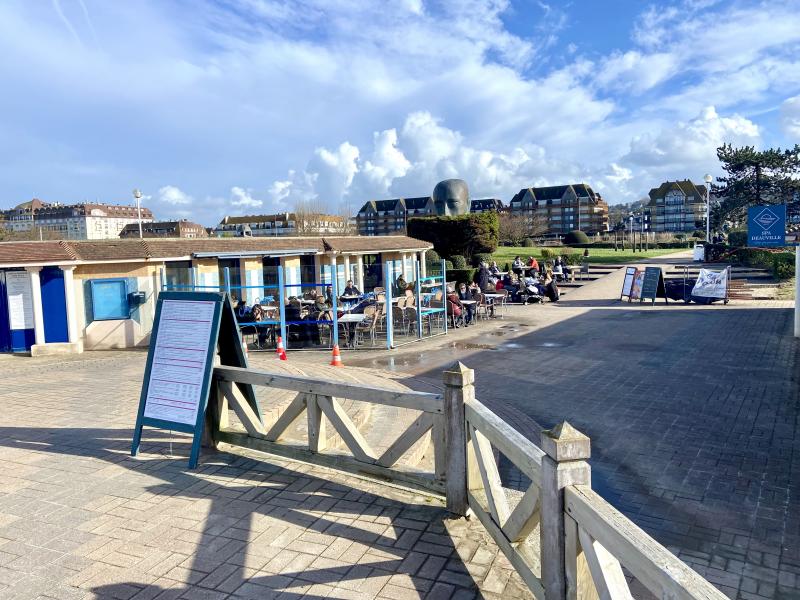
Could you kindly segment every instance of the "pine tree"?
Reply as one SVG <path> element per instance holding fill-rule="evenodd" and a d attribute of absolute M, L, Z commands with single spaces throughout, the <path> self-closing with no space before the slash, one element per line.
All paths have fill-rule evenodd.
<path fill-rule="evenodd" d="M 731 221 L 735 227 L 745 222 L 748 207 L 763 204 L 773 204 L 790 203 L 797 200 L 800 193 L 800 145 L 795 145 L 793 149 L 772 149 L 757 151 L 751 146 L 733 148 L 729 143 L 717 149 L 717 155 L 727 176 L 717 177 L 717 183 L 712 185 L 712 191 L 722 202 L 712 210 L 712 225 L 717 229 L 724 221 Z"/>

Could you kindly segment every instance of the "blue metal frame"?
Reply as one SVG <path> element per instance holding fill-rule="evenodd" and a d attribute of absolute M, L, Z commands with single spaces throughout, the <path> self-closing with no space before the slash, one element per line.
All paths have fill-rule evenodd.
<path fill-rule="evenodd" d="M 392 301 L 393 269 L 390 262 L 384 263 L 384 268 L 386 315 L 387 349 L 393 349 L 393 318 Z"/>
<path fill-rule="evenodd" d="M 221 311 L 225 296 L 217 292 L 162 292 L 159 296 L 154 319 L 136 422 L 131 449 L 131 456 L 137 456 L 140 446 L 143 426 L 147 426 L 193 434 L 193 439 L 188 468 L 195 468 L 198 462 L 205 418 L 212 380 L 212 376 L 219 334 Z M 215 305 L 211 332 L 209 339 L 205 373 L 203 377 L 202 390 L 195 426 L 146 417 L 144 413 L 154 355 L 159 329 L 163 300 L 214 301 Z"/>
<path fill-rule="evenodd" d="M 420 265 L 419 260 L 414 260 L 415 289 L 417 316 L 417 331 L 418 339 L 422 339 L 423 335 L 422 318 L 422 300 L 420 274 Z"/>
<path fill-rule="evenodd" d="M 118 320 L 124 320 L 130 318 L 131 309 L 128 300 L 128 286 L 126 278 L 109 278 L 105 279 L 93 279 L 89 281 L 92 294 L 92 321 Z M 96 304 L 95 299 L 95 286 L 100 283 L 105 284 L 111 283 L 114 282 L 122 282 L 124 289 L 124 293 L 125 303 L 127 307 L 126 313 L 124 316 L 112 317 L 97 317 L 95 313 Z"/>
<path fill-rule="evenodd" d="M 338 264 L 334 270 L 332 281 L 332 313 L 333 325 L 332 323 L 333 331 L 333 344 L 338 346 Z"/>
<path fill-rule="evenodd" d="M 285 306 L 286 298 L 283 268 L 281 265 L 278 269 L 279 306 L 280 326 L 281 337 L 285 347 L 288 342 L 286 325 Z"/>

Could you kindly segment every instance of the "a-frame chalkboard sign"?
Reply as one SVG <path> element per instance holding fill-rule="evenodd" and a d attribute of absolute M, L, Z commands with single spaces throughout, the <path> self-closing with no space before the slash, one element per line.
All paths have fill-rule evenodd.
<path fill-rule="evenodd" d="M 221 365 L 247 367 L 247 359 L 242 349 L 240 336 L 232 305 L 227 294 L 208 292 L 161 292 L 158 299 L 131 450 L 134 457 L 139 451 L 143 426 L 147 426 L 194 434 L 188 467 L 194 468 L 198 462 L 207 406 L 212 383 L 213 368 L 218 353 Z M 251 386 L 239 384 L 240 390 L 257 415 L 261 417 L 260 409 Z"/>
<path fill-rule="evenodd" d="M 646 267 L 641 288 L 640 298 L 640 303 L 647 299 L 651 300 L 654 305 L 656 298 L 663 298 L 668 302 L 662 268 L 658 267 Z"/>
<path fill-rule="evenodd" d="M 635 279 L 638 271 L 636 267 L 626 267 L 622 290 L 620 296 L 620 301 L 625 297 L 629 297 L 629 303 L 631 298 L 633 285 Z"/>

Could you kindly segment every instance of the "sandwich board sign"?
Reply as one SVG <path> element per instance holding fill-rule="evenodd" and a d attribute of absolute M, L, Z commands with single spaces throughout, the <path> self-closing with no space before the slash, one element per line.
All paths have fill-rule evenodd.
<path fill-rule="evenodd" d="M 646 299 L 651 299 L 654 304 L 657 297 L 663 297 L 667 303 L 667 300 L 663 270 L 659 267 L 646 267 L 644 272 L 639 299 L 641 303 Z"/>
<path fill-rule="evenodd" d="M 630 299 L 631 294 L 634 280 L 636 276 L 638 269 L 635 267 L 626 267 L 625 277 L 624 278 L 622 290 L 620 296 L 620 300 L 626 296 Z"/>
<path fill-rule="evenodd" d="M 786 245 L 786 204 L 778 205 L 765 205 L 748 208 L 748 247 L 782 247 Z"/>
<path fill-rule="evenodd" d="M 193 434 L 189 465 L 191 469 L 197 465 L 212 381 L 213 369 L 218 351 L 221 364 L 247 367 L 247 361 L 243 351 L 232 305 L 227 294 L 208 292 L 162 292 L 158 299 L 131 451 L 132 456 L 137 456 L 144 426 L 183 432 Z M 260 419 L 260 411 L 251 387 L 238 384 L 245 397 Z"/>

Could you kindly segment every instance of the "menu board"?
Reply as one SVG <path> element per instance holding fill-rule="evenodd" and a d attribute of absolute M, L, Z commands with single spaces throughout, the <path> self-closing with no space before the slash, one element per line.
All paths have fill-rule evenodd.
<path fill-rule="evenodd" d="M 8 302 L 8 307 L 9 325 L 11 330 L 34 329 L 34 324 L 32 291 L 29 273 L 25 271 L 8 271 L 6 274 L 6 287 Z"/>
<path fill-rule="evenodd" d="M 157 337 L 152 353 L 152 362 L 145 400 L 144 417 L 189 425 L 195 425 L 205 391 L 204 383 L 208 369 L 210 339 L 214 327 L 217 302 L 211 301 L 164 300 L 162 304 Z"/>
<path fill-rule="evenodd" d="M 626 267 L 626 270 L 621 294 L 620 299 L 626 296 L 630 297 L 631 291 L 633 284 L 637 271 L 636 267 Z"/>
<path fill-rule="evenodd" d="M 641 288 L 640 300 L 650 299 L 654 302 L 657 297 L 662 297 L 666 298 L 665 286 L 662 269 L 659 267 L 646 267 Z"/>
<path fill-rule="evenodd" d="M 629 301 L 636 300 L 640 299 L 642 286 L 645 272 L 637 269 L 634 275 L 631 290 L 629 296 Z"/>

